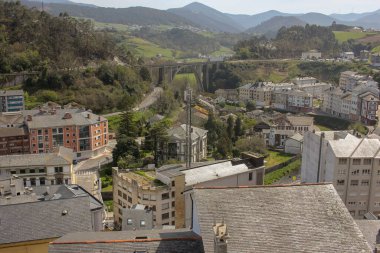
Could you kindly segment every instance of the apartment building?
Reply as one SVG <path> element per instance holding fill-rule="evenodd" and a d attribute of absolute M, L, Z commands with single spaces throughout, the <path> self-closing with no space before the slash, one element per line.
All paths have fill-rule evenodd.
<path fill-rule="evenodd" d="M 316 84 L 317 83 L 317 79 L 313 77 L 298 77 L 293 79 L 292 80 L 292 81 L 295 85 L 300 86 L 308 85 L 312 84 Z"/>
<path fill-rule="evenodd" d="M 332 85 L 328 83 L 321 83 L 317 82 L 319 83 L 306 84 L 302 85 L 298 85 L 295 87 L 299 90 L 306 92 L 306 93 L 311 95 L 314 98 L 322 99 L 326 90 L 328 90 Z"/>
<path fill-rule="evenodd" d="M 257 83 L 250 83 L 238 88 L 239 98 L 240 101 L 248 101 L 253 100 L 255 101 L 257 106 L 269 106 L 271 103 L 271 99 L 273 88 L 273 83 L 261 82 Z"/>
<path fill-rule="evenodd" d="M 29 154 L 30 152 L 30 148 L 29 135 L 27 129 L 24 127 L 10 127 L 8 128 L 0 128 L 0 156 L 6 155 L 25 154 Z"/>
<path fill-rule="evenodd" d="M 275 119 L 274 119 L 269 129 L 262 129 L 262 135 L 266 144 L 266 145 L 276 147 L 283 146 L 284 148 L 286 140 L 298 133 L 302 135 L 305 133 L 314 129 L 314 123 L 312 117 L 298 116 L 281 116 Z"/>
<path fill-rule="evenodd" d="M 355 218 L 362 219 L 366 213 L 370 212 L 376 215 L 380 215 L 380 157 L 379 153 L 380 149 L 380 141 L 377 139 L 365 139 L 338 140 L 330 141 L 326 151 L 326 174 L 323 181 L 332 182 L 338 193 L 342 199 L 350 213 Z"/>
<path fill-rule="evenodd" d="M 325 182 L 332 182 L 338 193 L 354 218 L 362 219 L 367 212 L 371 212 L 376 215 L 380 215 L 380 194 L 378 193 L 380 188 L 380 141 L 376 139 L 359 138 L 347 132 L 338 132 L 328 131 L 326 132 L 310 132 L 305 135 L 303 149 L 302 158 L 301 176 L 302 182 L 308 183 Z"/>
<path fill-rule="evenodd" d="M 364 81 L 357 81 L 353 87 L 348 89 L 344 89 L 336 87 L 332 87 L 328 90 L 325 91 L 323 103 L 321 108 L 325 112 L 333 116 L 353 121 L 360 121 L 369 125 L 374 125 L 376 122 L 376 114 L 379 103 L 379 91 L 377 82 L 370 80 L 366 80 Z"/>
<path fill-rule="evenodd" d="M 1 175 L 8 176 L 14 175 L 23 180 L 25 187 L 31 187 L 43 185 L 70 184 L 75 181 L 75 177 L 73 173 L 73 157 L 74 155 L 71 149 L 60 147 L 56 153 L 29 154 L 6 156 L 0 156 L 0 169 Z"/>
<path fill-rule="evenodd" d="M 371 54 L 371 65 L 375 67 L 380 67 L 380 53 L 375 53 L 377 54 Z"/>
<path fill-rule="evenodd" d="M 341 73 L 341 74 L 339 82 L 339 86 L 342 90 L 351 91 L 352 91 L 359 81 L 363 81 L 367 79 L 367 77 L 363 75 L 359 75 L 357 72 L 349 71 L 345 71 Z"/>
<path fill-rule="evenodd" d="M 182 193 L 186 190 L 190 190 L 195 186 L 216 186 L 221 185 L 228 186 L 259 185 L 263 184 L 264 171 L 263 158 L 255 158 L 249 157 L 236 162 L 228 161 L 216 162 L 212 164 L 206 163 L 193 164 L 191 168 L 187 170 L 184 165 L 166 165 L 156 169 L 155 171 L 125 171 L 113 168 L 114 202 L 114 218 L 116 225 L 120 226 L 123 222 L 123 208 L 130 208 L 134 205 L 139 204 L 149 207 L 153 212 L 153 223 L 155 227 L 160 227 L 166 225 L 172 225 L 178 228 L 189 227 L 191 222 L 191 215 L 192 210 L 187 208 L 190 206 L 191 199 L 186 199 Z M 245 162 L 250 163 L 248 168 Z"/>
<path fill-rule="evenodd" d="M 21 111 L 25 109 L 24 102 L 24 94 L 23 90 L 0 90 L 0 112 L 12 112 Z"/>
<path fill-rule="evenodd" d="M 163 160 L 169 160 L 173 159 L 175 160 L 185 162 L 186 142 L 186 125 L 182 123 L 182 125 L 169 129 L 167 134 L 168 138 L 167 145 L 165 145 L 164 155 Z M 191 139 L 192 142 L 191 159 L 192 162 L 198 162 L 207 157 L 207 132 L 209 131 L 196 127 L 192 126 Z"/>
<path fill-rule="evenodd" d="M 30 145 L 30 153 L 44 153 L 53 152 L 57 147 L 62 146 L 72 149 L 76 154 L 77 159 L 83 159 L 98 155 L 104 151 L 108 143 L 108 121 L 104 117 L 96 115 L 89 111 L 84 111 L 80 109 L 61 109 L 48 111 L 42 110 L 31 110 L 23 112 L 26 119 L 26 125 L 29 131 Z"/>

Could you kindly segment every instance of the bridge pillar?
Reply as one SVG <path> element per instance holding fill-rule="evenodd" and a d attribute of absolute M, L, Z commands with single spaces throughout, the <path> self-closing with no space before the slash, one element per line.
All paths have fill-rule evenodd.
<path fill-rule="evenodd" d="M 158 84 L 163 84 L 165 77 L 164 79 L 165 73 L 165 67 L 163 66 L 164 67 L 160 67 L 158 70 Z"/>

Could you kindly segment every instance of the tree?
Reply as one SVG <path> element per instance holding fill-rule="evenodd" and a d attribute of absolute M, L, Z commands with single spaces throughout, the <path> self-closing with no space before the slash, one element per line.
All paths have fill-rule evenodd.
<path fill-rule="evenodd" d="M 120 123 L 119 129 L 118 131 L 120 135 L 124 135 L 128 137 L 137 137 L 138 135 L 138 131 L 136 123 L 134 120 L 134 116 L 133 112 L 129 111 L 125 111 L 127 112 L 123 113 L 121 122 Z"/>
<path fill-rule="evenodd" d="M 246 107 L 247 111 L 252 111 L 256 109 L 256 105 L 255 101 L 251 100 L 249 100 L 248 102 L 247 100 Z"/>
<path fill-rule="evenodd" d="M 238 140 L 235 145 L 237 149 L 241 152 L 245 152 L 249 151 L 265 155 L 268 153 L 264 140 L 264 139 L 258 136 L 251 136 L 251 137 Z"/>
<path fill-rule="evenodd" d="M 144 149 L 153 152 L 154 160 L 156 165 L 158 166 L 158 165 L 163 158 L 163 152 L 168 139 L 167 134 L 167 130 L 169 126 L 169 122 L 167 121 L 160 121 L 156 123 L 149 129 L 145 139 L 145 145 Z"/>
<path fill-rule="evenodd" d="M 227 120 L 227 134 L 230 139 L 233 140 L 234 136 L 234 120 L 232 116 L 229 116 Z"/>
<path fill-rule="evenodd" d="M 242 121 L 240 117 L 239 116 L 235 122 L 234 131 L 235 136 L 235 140 L 239 138 L 239 137 L 243 135 L 243 132 Z"/>
<path fill-rule="evenodd" d="M 214 153 L 214 158 L 219 159 L 224 159 L 228 158 L 232 156 L 232 149 L 233 147 L 231 139 L 225 134 L 218 139 L 218 141 L 216 147 L 216 153 Z"/>
<path fill-rule="evenodd" d="M 117 143 L 113 151 L 113 158 L 114 164 L 117 164 L 122 157 L 132 156 L 134 159 L 134 161 L 138 160 L 140 157 L 139 145 L 137 143 L 134 139 L 123 134 L 123 135 L 118 136 L 117 141 Z"/>

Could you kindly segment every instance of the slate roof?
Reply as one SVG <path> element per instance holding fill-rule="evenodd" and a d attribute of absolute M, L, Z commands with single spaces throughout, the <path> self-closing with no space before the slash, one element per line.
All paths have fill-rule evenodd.
<path fill-rule="evenodd" d="M 356 157 L 362 158 L 360 157 L 366 157 L 370 158 L 375 156 L 379 150 L 380 146 L 380 141 L 377 139 L 371 139 L 363 138 L 351 156 L 351 157 L 355 158 Z"/>
<path fill-rule="evenodd" d="M 185 140 L 186 138 L 186 124 L 182 124 L 182 125 L 175 127 L 172 128 L 168 130 L 168 135 L 169 137 L 181 140 Z M 197 127 L 192 126 L 192 131 L 191 136 L 193 141 L 200 137 L 202 137 L 206 135 L 208 131 Z"/>
<path fill-rule="evenodd" d="M 288 138 L 291 139 L 292 139 L 299 142 L 303 142 L 304 137 L 299 133 L 294 134 L 292 137 Z"/>
<path fill-rule="evenodd" d="M 45 166 L 64 165 L 68 165 L 72 164 L 72 156 L 70 160 L 69 153 L 73 154 L 72 150 L 68 149 L 64 147 L 60 147 L 59 152 L 61 153 L 50 153 L 32 154 L 14 155 L 0 156 L 0 168 L 24 167 L 33 166 Z M 64 152 L 68 150 L 71 152 Z"/>
<path fill-rule="evenodd" d="M 356 220 L 356 222 L 366 239 L 369 243 L 372 249 L 374 250 L 376 245 L 376 234 L 377 236 L 379 229 L 380 231 L 380 220 Z"/>
<path fill-rule="evenodd" d="M 59 237 L 74 231 L 92 231 L 90 204 L 90 199 L 86 196 L 74 198 L 35 202 L 0 206 L 0 244 L 3 244 L 55 238 Z M 68 212 L 66 215 L 61 215 L 64 210 Z"/>
<path fill-rule="evenodd" d="M 24 120 L 24 118 L 21 112 L 8 112 L 4 113 L 0 113 L 0 124 L 6 125 L 11 124 L 9 125 L 23 124 Z"/>
<path fill-rule="evenodd" d="M 143 252 L 170 253 L 203 253 L 202 239 L 198 235 L 191 231 L 184 229 L 179 229 L 177 230 L 151 230 L 108 232 L 87 232 L 68 234 L 56 240 L 49 245 L 49 253 L 70 253 L 74 252 L 89 253 L 97 252 L 108 253 L 124 252 L 129 253 L 142 251 Z"/>
<path fill-rule="evenodd" d="M 361 139 L 355 138 L 347 138 L 347 137 L 344 139 L 335 140 L 331 140 L 330 139 L 329 144 L 332 150 L 336 157 L 350 157 L 351 155 L 355 150 L 361 141 Z"/>
<path fill-rule="evenodd" d="M 84 126 L 98 123 L 106 120 L 104 117 L 96 115 L 89 111 L 84 111 L 80 109 L 57 109 L 54 114 L 50 113 L 46 111 L 34 110 L 29 110 L 23 111 L 24 117 L 32 116 L 32 121 L 26 121 L 27 126 L 31 129 L 40 128 L 54 127 L 71 126 Z M 64 119 L 66 113 L 71 114 L 71 118 Z M 88 115 L 90 116 L 88 119 Z"/>
<path fill-rule="evenodd" d="M 350 252 L 354 253 L 363 252 L 371 252 L 370 247 L 339 196 L 331 184 L 321 184 L 317 185 L 303 185 L 260 187 L 224 188 L 202 188 L 194 189 L 195 214 L 200 224 L 195 223 L 194 228 L 199 225 L 200 233 L 203 239 L 204 248 L 206 253 L 214 253 L 214 239 L 213 224 L 224 221 L 227 226 L 228 238 L 228 252 L 250 253 L 273 252 L 289 253 L 308 252 L 330 253 L 335 252 Z"/>

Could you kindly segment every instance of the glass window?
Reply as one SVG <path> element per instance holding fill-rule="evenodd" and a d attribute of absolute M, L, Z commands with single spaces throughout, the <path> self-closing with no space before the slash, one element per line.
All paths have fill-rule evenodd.
<path fill-rule="evenodd" d="M 353 159 L 353 165 L 360 165 L 361 163 L 361 159 Z"/>
<path fill-rule="evenodd" d="M 162 194 L 162 200 L 164 200 L 169 199 L 170 195 L 169 197 L 169 193 L 166 193 Z"/>
<path fill-rule="evenodd" d="M 127 225 L 133 225 L 133 220 L 129 218 L 127 220 Z"/>
<path fill-rule="evenodd" d="M 350 185 L 353 186 L 358 186 L 359 182 L 358 180 L 351 180 L 351 181 Z"/>
<path fill-rule="evenodd" d="M 169 203 L 166 203 L 162 204 L 162 210 L 163 210 L 169 209 Z"/>

